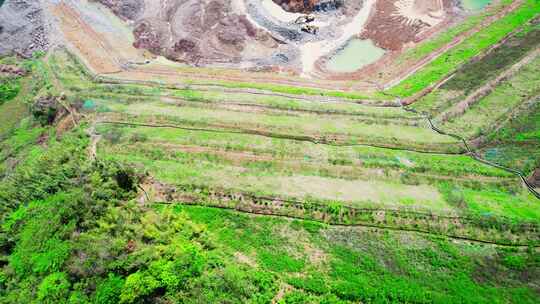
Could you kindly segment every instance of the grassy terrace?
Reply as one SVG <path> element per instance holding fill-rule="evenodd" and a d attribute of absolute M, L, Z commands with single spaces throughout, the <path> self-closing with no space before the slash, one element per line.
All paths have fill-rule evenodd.
<path fill-rule="evenodd" d="M 515 0 L 502 0 L 492 4 L 493 6 L 488 10 L 467 18 L 463 21 L 443 32 L 438 34 L 432 38 L 423 42 L 411 49 L 406 51 L 404 54 L 399 57 L 398 64 L 400 64 L 412 60 L 419 60 L 425 57 L 451 42 L 454 38 L 471 30 L 480 24 L 488 18 L 498 13 L 511 4 Z"/>
<path fill-rule="evenodd" d="M 540 7 L 537 0 L 525 0 L 523 4 L 516 10 L 479 31 L 466 39 L 455 47 L 449 50 L 408 78 L 389 90 L 390 93 L 404 97 L 412 96 L 440 80 L 474 57 L 480 54 L 502 39 L 507 35 L 524 25 L 540 13 Z"/>
<path fill-rule="evenodd" d="M 477 161 L 461 153 L 461 144 L 428 128 L 425 119 L 379 97 L 370 101 L 350 99 L 368 97 L 346 93 L 263 86 L 254 95 L 246 90 L 228 90 L 221 86 L 194 86 L 177 89 L 157 84 L 140 85 L 97 82 L 68 52 L 54 50 L 46 58 L 25 60 L 32 74 L 0 88 L 0 303 L 273 303 L 280 304 L 429 303 L 537 303 L 540 280 L 540 203 L 515 175 Z M 454 79 L 413 106 L 434 116 L 438 127 L 471 137 L 485 135 L 478 153 L 489 160 L 529 173 L 540 165 L 540 58 L 534 59 L 456 115 L 445 117 L 459 102 L 538 48 L 538 25 L 524 25 L 521 31 L 492 53 L 459 69 Z M 74 126 L 44 122 L 43 114 L 28 107 L 40 97 L 63 95 L 56 100 L 69 109 L 59 121 L 75 121 Z M 445 36 L 417 50 L 416 57 L 450 38 Z M 455 30 L 466 31 L 479 17 Z M 486 28 L 483 38 L 492 41 L 491 31 Z M 268 91 L 299 94 L 296 98 Z"/>
<path fill-rule="evenodd" d="M 283 299 L 283 303 L 383 303 L 389 301 L 401 302 L 466 303 L 511 302 L 534 303 L 536 296 L 531 289 L 513 287 L 519 285 L 519 266 L 534 270 L 534 253 L 524 253 L 475 245 L 467 245 L 451 242 L 441 239 L 372 230 L 329 227 L 312 222 L 294 221 L 268 217 L 251 217 L 230 211 L 215 210 L 198 207 L 183 207 L 174 210 L 195 223 L 207 228 L 222 256 L 237 267 L 255 268 L 257 273 L 271 274 L 272 281 L 267 290 L 289 289 Z M 493 267 L 495 261 L 505 261 L 502 266 Z M 208 300 L 217 294 L 210 294 L 202 300 Z M 162 209 L 164 215 L 171 209 Z"/>
<path fill-rule="evenodd" d="M 537 102 L 530 107 L 528 113 L 519 115 L 513 118 L 510 122 L 497 132 L 489 135 L 489 144 L 482 149 L 482 153 L 485 158 L 503 165 L 514 168 L 518 168 L 528 175 L 536 168 L 540 166 L 540 102 Z"/>
<path fill-rule="evenodd" d="M 536 249 L 509 248 L 457 241 L 431 235 L 369 228 L 334 227 L 312 221 L 292 220 L 268 216 L 252 216 L 237 212 L 197 206 L 163 206 L 145 207 L 135 201 L 135 193 L 123 190 L 112 177 L 118 167 L 102 159 L 99 166 L 89 164 L 85 147 L 90 143 L 82 130 L 76 129 L 57 140 L 53 128 L 37 128 L 27 125 L 18 128 L 8 140 L 2 142 L 1 154 L 6 146 L 24 146 L 26 152 L 15 153 L 21 162 L 10 179 L 0 180 L 0 197 L 3 213 L 2 231 L 14 236 L 12 246 L 3 251 L 2 284 L 0 295 L 6 303 L 30 303 L 47 299 L 53 303 L 68 302 L 68 298 L 85 303 L 139 303 L 150 293 L 159 293 L 172 302 L 200 303 L 220 303 L 233 300 L 240 302 L 270 302 L 278 296 L 285 303 L 329 303 L 388 302 L 495 303 L 500 302 L 535 303 L 538 262 Z M 50 135 L 46 145 L 34 145 L 41 132 Z M 175 136 L 176 141 L 186 136 Z M 415 154 L 402 152 L 411 157 Z"/>
<path fill-rule="evenodd" d="M 437 89 L 423 97 L 412 105 L 415 109 L 429 114 L 435 116 L 449 109 L 453 105 L 465 99 L 468 95 L 473 93 L 495 79 L 498 75 L 509 69 L 515 64 L 540 45 L 540 24 L 535 23 L 524 26 L 522 30 L 511 37 L 489 54 L 479 60 L 467 63 L 455 73 L 454 77 Z"/>
<path fill-rule="evenodd" d="M 452 119 L 442 124 L 443 128 L 468 137 L 474 137 L 485 134 L 489 134 L 492 129 L 493 123 L 514 115 L 512 113 L 521 107 L 523 112 L 528 106 L 526 104 L 531 102 L 534 98 L 540 94 L 540 76 L 538 72 L 540 68 L 540 55 L 529 64 L 525 66 L 512 77 L 504 81 L 498 86 L 488 95 L 480 99 L 465 111 L 463 115 Z"/>
<path fill-rule="evenodd" d="M 301 113 L 286 115 L 242 111 L 242 108 L 225 110 L 201 108 L 181 107 L 161 102 L 152 102 L 129 104 L 107 102 L 106 110 L 113 113 L 106 114 L 107 120 L 116 121 L 127 121 L 140 123 L 169 124 L 186 127 L 193 127 L 232 132 L 255 133 L 276 137 L 286 137 L 311 140 L 332 144 L 345 145 L 369 144 L 393 148 L 400 148 L 427 151 L 457 152 L 461 151 L 461 147 L 455 139 L 435 133 L 427 125 L 425 121 L 416 122 L 411 125 L 406 121 L 389 121 L 369 119 L 360 119 L 355 117 L 335 115 L 320 115 Z M 95 100 L 97 106 L 104 106 L 99 100 Z"/>
<path fill-rule="evenodd" d="M 328 102 L 297 100 L 276 96 L 257 96 L 249 98 L 248 94 L 206 91 L 164 89 L 160 87 L 137 87 L 130 85 L 102 85 L 84 81 L 85 77 L 75 63 L 66 54 L 60 54 L 51 57 L 50 64 L 55 72 L 54 66 L 71 65 L 64 73 L 58 73 L 57 77 L 65 88 L 80 94 L 80 98 L 91 100 L 97 107 L 99 112 L 107 112 L 110 120 L 129 120 L 141 123 L 158 123 L 218 130 L 263 133 L 270 136 L 287 137 L 303 137 L 309 140 L 332 143 L 343 145 L 370 144 L 394 148 L 408 148 L 423 151 L 435 151 L 455 153 L 463 150 L 460 144 L 453 138 L 437 134 L 428 128 L 426 121 L 397 107 L 381 107 L 344 102 Z"/>
<path fill-rule="evenodd" d="M 98 148 L 98 157 L 142 165 L 158 179 L 177 186 L 224 189 L 237 192 L 281 197 L 299 200 L 311 200 L 360 207 L 432 211 L 440 214 L 489 215 L 512 218 L 517 221 L 538 221 L 540 217 L 532 197 L 522 189 L 518 180 L 505 172 L 482 165 L 465 156 L 422 153 L 365 146 L 355 144 L 382 144 L 394 148 L 454 152 L 460 149 L 460 144 L 448 137 L 439 135 L 428 128 L 424 120 L 397 107 L 385 107 L 339 101 L 327 102 L 302 100 L 283 97 L 213 91 L 200 91 L 190 88 L 181 90 L 161 87 L 93 83 L 85 75 L 82 68 L 65 53 L 60 52 L 50 57 L 48 63 L 63 86 L 78 95 L 103 120 L 207 129 L 209 131 L 192 131 L 185 129 L 126 126 L 104 123 L 98 125 L 98 131 L 104 136 Z M 340 145 L 334 146 L 296 140 L 306 138 Z M 53 67 L 65 67 L 62 71 Z"/>
<path fill-rule="evenodd" d="M 380 101 L 388 100 L 388 97 L 382 94 L 376 93 L 369 94 L 364 92 L 355 92 L 333 91 L 324 90 L 301 87 L 296 87 L 280 85 L 255 83 L 239 82 L 230 82 L 220 81 L 204 82 L 198 81 L 196 82 L 188 82 L 188 84 L 206 84 L 219 85 L 228 88 L 247 88 L 265 90 L 280 93 L 303 95 L 322 96 L 335 97 L 349 99 L 363 99 L 382 100 Z"/>
<path fill-rule="evenodd" d="M 225 189 L 265 196 L 283 197 L 298 200 L 313 200 L 339 203 L 354 207 L 432 211 L 439 214 L 467 214 L 508 216 L 518 220 L 540 220 L 540 214 L 536 207 L 534 198 L 522 190 L 518 180 L 504 172 L 478 163 L 465 156 L 447 156 L 365 147 L 341 148 L 282 139 L 274 139 L 252 135 L 230 135 L 207 132 L 137 127 L 122 127 L 106 124 L 97 128 L 104 138 L 99 146 L 98 154 L 105 159 L 113 159 L 141 165 L 159 180 L 172 184 Z"/>

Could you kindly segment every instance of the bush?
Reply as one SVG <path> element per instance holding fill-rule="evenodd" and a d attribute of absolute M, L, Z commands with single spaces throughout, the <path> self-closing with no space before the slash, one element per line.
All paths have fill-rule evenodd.
<path fill-rule="evenodd" d="M 16 236 L 17 242 L 12 254 L 9 256 L 9 266 L 13 268 L 16 274 L 21 277 L 34 273 L 37 274 L 42 274 L 59 271 L 68 257 L 71 250 L 68 242 L 63 240 L 75 229 L 73 221 L 77 218 L 74 206 L 79 202 L 80 194 L 72 194 L 60 193 L 42 201 L 34 201 L 27 206 L 19 207 L 25 211 L 21 211 L 17 212 L 25 214 L 21 218 L 20 231 L 10 229 L 9 233 Z M 18 227 L 17 224 L 12 227 Z"/>
<path fill-rule="evenodd" d="M 524 270 L 526 267 L 526 259 L 524 256 L 516 255 L 507 255 L 502 259 L 503 264 L 509 268 L 517 270 Z"/>
<path fill-rule="evenodd" d="M 114 304 L 118 303 L 124 282 L 124 279 L 114 274 L 110 273 L 107 279 L 102 282 L 97 286 L 95 294 L 94 303 L 99 304 Z"/>
<path fill-rule="evenodd" d="M 453 206 L 463 208 L 461 207 L 466 207 L 465 198 L 464 194 L 462 190 L 458 188 L 453 188 L 448 194 L 448 195 L 447 199 L 449 204 Z"/>
<path fill-rule="evenodd" d="M 63 272 L 56 272 L 44 278 L 42 282 L 39 286 L 37 296 L 41 303 L 45 304 L 49 303 L 53 304 L 66 303 L 69 295 L 69 290 L 71 285 L 68 280 L 67 275 Z"/>
<path fill-rule="evenodd" d="M 0 105 L 7 101 L 11 100 L 17 96 L 20 90 L 20 81 L 17 79 L 1 79 L 0 84 Z"/>
<path fill-rule="evenodd" d="M 108 130 L 107 131 L 103 136 L 105 140 L 109 141 L 112 144 L 117 144 L 121 142 L 123 135 L 123 131 L 121 128 L 115 127 Z"/>
<path fill-rule="evenodd" d="M 133 133 L 130 138 L 129 141 L 130 143 L 145 142 L 148 140 L 148 136 L 146 134 L 142 133 Z"/>
<path fill-rule="evenodd" d="M 157 288 L 161 287 L 161 283 L 155 278 L 147 272 L 137 272 L 128 276 L 123 287 L 120 297 L 120 303 L 134 303 L 143 297 L 149 295 L 154 292 Z"/>
<path fill-rule="evenodd" d="M 313 297 L 299 291 L 292 291 L 284 296 L 278 303 L 281 304 L 296 304 L 313 303 L 316 301 Z"/>
<path fill-rule="evenodd" d="M 297 272 L 301 271 L 304 267 L 304 260 L 295 259 L 283 252 L 278 252 L 264 251 L 260 254 L 259 258 L 261 262 L 264 266 L 270 270 L 280 272 Z"/>

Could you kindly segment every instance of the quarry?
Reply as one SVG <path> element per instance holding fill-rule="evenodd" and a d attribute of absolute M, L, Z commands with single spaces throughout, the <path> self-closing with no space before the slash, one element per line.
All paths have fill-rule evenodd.
<path fill-rule="evenodd" d="M 98 1 L 55 1 L 45 4 L 46 8 L 28 8 L 33 1 L 23 1 L 20 8 L 15 7 L 5 13 L 16 18 L 13 12 L 20 10 L 20 14 L 36 11 L 38 15 L 45 11 L 54 15 L 60 22 L 55 30 L 65 31 L 70 26 L 79 26 L 93 35 L 99 45 L 112 51 L 105 60 L 116 61 L 117 68 L 126 69 L 135 64 L 146 64 L 150 66 L 180 66 L 237 69 L 248 71 L 264 72 L 305 79 L 323 79 L 343 81 L 355 80 L 358 86 L 369 87 L 369 81 L 377 81 L 382 85 L 409 72 L 407 67 L 389 71 L 384 68 L 392 64 L 399 55 L 440 31 L 462 21 L 473 12 L 471 6 L 454 0 L 404 1 L 292 1 L 252 0 L 214 1 L 167 1 L 102 0 Z M 46 25 L 38 25 L 30 35 L 37 37 Z M 74 46 L 89 52 L 100 52 L 89 45 Z M 43 47 L 45 42 L 33 43 L 32 48 Z M 347 55 L 349 49 L 354 49 L 356 56 Z M 72 24 L 63 23 L 61 18 L 68 18 Z M 300 20 L 307 16 L 313 17 L 310 21 Z M 38 19 L 32 24 L 41 24 Z M 21 51 L 25 53 L 25 47 L 20 47 Z M 96 65 L 96 71 L 101 72 Z"/>

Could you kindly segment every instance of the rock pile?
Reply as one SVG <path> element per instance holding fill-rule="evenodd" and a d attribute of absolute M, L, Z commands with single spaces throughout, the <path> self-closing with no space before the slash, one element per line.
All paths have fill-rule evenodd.
<path fill-rule="evenodd" d="M 39 0 L 7 0 L 0 8 L 0 55 L 16 54 L 26 57 L 30 57 L 35 51 L 46 51 L 49 46 L 49 42 L 43 18 L 41 5 Z"/>
<path fill-rule="evenodd" d="M 310 13 L 316 11 L 325 11 L 334 10 L 344 5 L 344 0 L 271 0 L 282 7 L 286 11 L 294 13 Z"/>
<path fill-rule="evenodd" d="M 9 76 L 17 77 L 18 76 L 24 76 L 28 73 L 27 72 L 25 69 L 12 65 L 10 65 L 0 64 L 0 76 L 6 75 Z"/>

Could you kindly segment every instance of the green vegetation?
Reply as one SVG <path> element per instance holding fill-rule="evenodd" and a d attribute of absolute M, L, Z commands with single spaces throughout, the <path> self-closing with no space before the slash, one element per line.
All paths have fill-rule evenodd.
<path fill-rule="evenodd" d="M 211 84 L 218 84 L 221 86 L 228 88 L 247 88 L 265 90 L 278 93 L 298 95 L 307 95 L 324 96 L 351 99 L 366 99 L 385 100 L 389 98 L 384 95 L 378 94 L 368 95 L 364 93 L 355 92 L 337 91 L 323 90 L 314 88 L 286 86 L 282 85 L 268 84 L 258 83 L 238 82 L 234 82 L 216 81 Z M 193 84 L 201 82 L 190 82 Z"/>
<path fill-rule="evenodd" d="M 405 233 L 349 228 L 336 228 L 313 222 L 263 217 L 252 217 L 234 212 L 201 207 L 146 207 L 134 201 L 137 175 L 122 165 L 105 160 L 90 164 L 86 158 L 87 136 L 80 130 L 73 130 L 58 141 L 51 135 L 47 146 L 38 152 L 19 150 L 18 156 L 26 160 L 13 171 L 12 178 L 0 181 L 0 198 L 3 206 L 9 206 L 3 213 L 0 247 L 5 262 L 0 273 L 0 297 L 4 303 L 135 303 L 161 301 L 192 303 L 269 303 L 274 299 L 280 303 L 336 303 L 404 301 L 409 302 L 456 302 L 476 303 L 509 302 L 534 303 L 536 296 L 532 289 L 524 286 L 524 277 L 537 277 L 540 265 L 534 250 L 506 250 L 482 245 L 458 244 L 445 239 Z M 483 275 L 489 267 L 491 275 Z"/>
<path fill-rule="evenodd" d="M 220 87 L 257 89 L 305 96 L 300 98 L 209 89 L 199 90 L 193 84 L 182 89 L 151 84 L 142 85 L 107 83 L 107 78 L 93 79 L 71 53 L 57 49 L 46 57 L 27 60 L 1 59 L 26 66 L 32 73 L 0 88 L 0 303 L 316 303 L 320 304 L 383 303 L 537 303 L 540 280 L 539 238 L 540 212 L 538 202 L 515 175 L 474 160 L 455 139 L 434 132 L 423 117 L 403 110 L 385 97 L 314 89 L 244 83 L 218 83 Z M 522 7 L 472 36 L 393 90 L 409 96 L 462 65 L 454 78 L 413 106 L 430 114 L 441 128 L 469 136 L 485 135 L 479 153 L 487 159 L 529 173 L 540 164 L 540 106 L 537 101 L 540 61 L 538 57 L 455 115 L 446 116 L 458 102 L 499 75 L 539 45 L 538 25 L 526 23 L 540 11 L 538 1 L 526 0 Z M 467 31 L 490 16 L 477 16 L 406 55 L 419 58 L 446 43 L 455 34 Z M 37 98 L 62 95 L 63 108 L 44 124 L 31 110 Z M 487 56 L 467 64 L 469 60 L 518 28 L 519 32 Z M 372 101 L 325 100 L 314 95 Z M 504 0 L 497 9 L 511 3 Z"/>
<path fill-rule="evenodd" d="M 99 105 L 104 104 L 112 113 L 119 113 L 123 115 L 107 114 L 110 120 L 118 120 L 136 123 L 151 123 L 176 125 L 180 127 L 195 127 L 216 130 L 262 134 L 277 137 L 305 138 L 310 140 L 344 145 L 365 144 L 433 151 L 448 151 L 453 152 L 460 149 L 453 138 L 434 133 L 425 125 L 425 121 L 415 122 L 384 120 L 375 121 L 369 118 L 359 118 L 352 116 L 342 116 L 320 115 L 309 113 L 299 113 L 295 115 L 289 115 L 285 113 L 263 113 L 244 111 L 238 111 L 233 109 L 223 110 L 171 105 L 163 102 L 154 102 L 136 103 L 127 105 L 114 102 L 103 103 L 99 100 L 94 100 Z M 338 118 L 340 123 L 335 123 Z"/>
<path fill-rule="evenodd" d="M 23 97 L 19 96 L 5 103 L 0 105 L 0 121 L 2 121 L 2 124 L 0 124 L 0 139 L 6 136 L 7 133 L 11 131 L 16 124 L 27 114 L 27 105 L 23 101 Z"/>
<path fill-rule="evenodd" d="M 269 138 L 254 135 L 224 134 L 201 131 L 192 131 L 168 128 L 120 127 L 108 124 L 98 127 L 105 140 L 99 145 L 98 154 L 107 159 L 136 164 L 160 180 L 182 187 L 209 188 L 224 189 L 239 193 L 249 193 L 261 196 L 279 197 L 301 201 L 313 199 L 327 204 L 337 202 L 341 205 L 364 208 L 419 210 L 441 214 L 456 212 L 466 215 L 486 215 L 485 211 L 469 206 L 476 206 L 481 202 L 487 202 L 492 215 L 511 218 L 521 221 L 538 221 L 540 217 L 535 204 L 535 199 L 522 191 L 519 181 L 507 173 L 478 163 L 466 156 L 448 156 L 366 147 L 331 147 L 285 139 Z M 457 204 L 445 195 L 449 184 L 453 187 L 460 187 L 474 195 L 466 196 L 462 204 Z M 524 212 L 516 213 L 499 207 L 504 199 L 510 200 Z M 496 199 L 490 194 L 496 190 L 499 195 Z"/>
<path fill-rule="evenodd" d="M 419 60 L 444 46 L 449 43 L 459 35 L 463 34 L 479 25 L 483 21 L 506 8 L 514 1 L 511 0 L 503 0 L 496 4 L 496 6 L 487 11 L 483 11 L 479 14 L 468 18 L 462 22 L 441 33 L 438 34 L 434 37 L 421 43 L 417 46 L 409 50 L 399 58 L 399 62 L 405 62 L 408 60 Z"/>
<path fill-rule="evenodd" d="M 490 144 L 482 149 L 482 153 L 485 158 L 512 168 L 517 168 L 521 170 L 527 175 L 531 173 L 535 168 L 540 167 L 540 105 L 537 101 L 526 113 L 514 117 L 505 126 L 489 136 Z"/>
<path fill-rule="evenodd" d="M 452 105 L 462 100 L 467 96 L 493 80 L 501 73 L 508 69 L 540 44 L 540 25 L 537 21 L 536 23 L 525 25 L 522 30 L 511 37 L 487 55 L 479 60 L 468 63 L 458 70 L 452 78 L 440 87 L 413 104 L 414 108 L 420 111 L 426 112 L 432 115 L 436 115 L 447 109 Z"/>
<path fill-rule="evenodd" d="M 442 122 L 442 127 L 447 130 L 463 135 L 468 138 L 473 138 L 483 135 L 488 135 L 502 122 L 514 116 L 519 116 L 521 112 L 526 112 L 530 105 L 535 103 L 536 96 L 540 93 L 540 77 L 538 70 L 540 67 L 540 55 L 531 62 L 523 67 L 511 77 L 502 82 L 487 95 L 481 98 L 472 105 L 460 116 Z"/>
<path fill-rule="evenodd" d="M 19 79 L 0 79 L 0 105 L 14 98 L 19 93 L 20 89 L 20 83 Z"/>
<path fill-rule="evenodd" d="M 429 86 L 442 79 L 447 75 L 475 56 L 480 54 L 509 34 L 528 22 L 540 12 L 540 7 L 537 0 L 525 0 L 523 5 L 506 16 L 494 22 L 466 39 L 458 45 L 443 54 L 424 67 L 416 73 L 400 83 L 400 84 L 390 89 L 390 93 L 400 96 L 405 97 L 411 96 Z"/>

